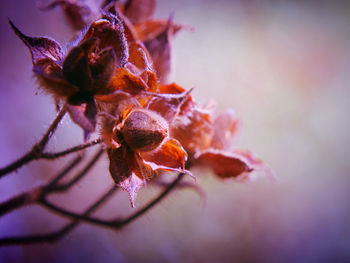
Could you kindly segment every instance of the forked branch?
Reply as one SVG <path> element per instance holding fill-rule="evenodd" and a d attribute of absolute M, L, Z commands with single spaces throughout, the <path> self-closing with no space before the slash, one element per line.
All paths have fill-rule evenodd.
<path fill-rule="evenodd" d="M 54 120 L 51 124 L 42 138 L 36 145 L 34 145 L 30 151 L 14 162 L 10 164 L 5 167 L 0 169 L 0 178 L 14 171 L 33 160 L 38 159 L 39 159 L 42 154 L 43 151 L 49 140 L 52 136 L 56 129 L 66 113 L 66 106 L 63 106 L 57 114 Z"/>
<path fill-rule="evenodd" d="M 15 237 L 9 237 L 0 239 L 0 246 L 27 244 L 45 242 L 55 242 L 70 232 L 83 221 L 85 222 L 94 224 L 117 230 L 130 223 L 148 211 L 166 197 L 176 186 L 180 182 L 184 175 L 184 173 L 180 173 L 176 179 L 162 192 L 154 199 L 141 209 L 124 219 L 117 218 L 113 220 L 103 220 L 91 217 L 90 216 L 93 212 L 107 201 L 115 193 L 118 188 L 117 186 L 113 186 L 99 199 L 82 214 L 71 212 L 52 204 L 44 199 L 39 200 L 41 204 L 52 211 L 62 216 L 68 217 L 73 220 L 73 221 L 57 231 L 48 234 L 44 234 Z"/>

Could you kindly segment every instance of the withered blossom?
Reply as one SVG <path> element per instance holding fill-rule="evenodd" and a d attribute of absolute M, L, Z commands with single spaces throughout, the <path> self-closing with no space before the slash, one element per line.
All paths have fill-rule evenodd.
<path fill-rule="evenodd" d="M 55 41 L 46 37 L 31 37 L 24 35 L 10 20 L 10 25 L 14 31 L 21 39 L 29 49 L 32 55 L 33 69 L 34 73 L 43 89 L 52 95 L 56 101 L 69 103 L 68 109 L 73 120 L 84 129 L 86 133 L 94 131 L 96 113 L 97 113 L 94 100 L 94 96 L 98 94 L 107 94 L 113 92 L 108 84 L 116 70 L 126 65 L 128 58 L 128 46 L 124 34 L 123 24 L 115 16 L 110 16 L 105 18 L 94 21 L 74 47 L 66 54 L 63 52 L 63 48 Z"/>
<path fill-rule="evenodd" d="M 139 189 L 146 181 L 157 175 L 158 171 L 175 171 L 189 173 L 191 172 L 185 170 L 185 163 L 187 159 L 187 154 L 184 150 L 179 142 L 169 136 L 169 126 L 167 121 L 157 113 L 153 111 L 145 109 L 134 109 L 120 122 L 116 122 L 111 132 L 110 141 L 105 143 L 109 146 L 108 153 L 110 164 L 110 172 L 112 177 L 116 183 L 129 193 L 132 206 L 134 207 L 136 195 Z"/>
<path fill-rule="evenodd" d="M 179 111 L 171 122 L 170 132 L 174 138 L 178 140 L 187 152 L 189 157 L 186 166 L 189 169 L 195 166 L 210 168 L 215 174 L 221 178 L 235 178 L 236 180 L 253 179 L 257 176 L 262 175 L 267 175 L 274 179 L 274 174 L 270 167 L 259 159 L 255 154 L 247 150 L 241 150 L 230 147 L 230 142 L 236 134 L 241 122 L 235 115 L 232 109 L 220 114 L 213 120 L 212 107 L 199 107 L 192 97 L 189 95 L 184 98 L 181 104 Z M 180 94 L 185 91 L 179 86 L 174 84 L 172 85 L 164 85 L 160 92 L 165 92 L 171 94 Z M 166 107 L 157 109 L 159 111 L 166 111 Z"/>
<path fill-rule="evenodd" d="M 68 52 L 64 52 L 62 47 L 54 40 L 46 37 L 30 37 L 25 35 L 10 22 L 11 27 L 29 49 L 32 55 L 33 71 L 43 89 L 52 95 L 59 104 L 66 103 L 71 119 L 84 129 L 86 136 L 98 127 L 109 157 L 109 171 L 115 183 L 128 192 L 133 208 L 138 190 L 149 181 L 163 171 L 174 171 L 191 175 L 188 169 L 197 166 L 211 169 L 219 178 L 233 178 L 237 180 L 251 179 L 263 174 L 273 177 L 273 171 L 253 153 L 249 151 L 236 149 L 231 143 L 240 126 L 240 121 L 231 109 L 214 117 L 212 105 L 200 107 L 190 94 L 192 89 L 186 90 L 174 83 L 168 84 L 170 78 L 172 54 L 172 45 L 173 37 L 183 26 L 174 24 L 171 17 L 167 20 L 152 20 L 156 0 L 129 0 L 127 1 L 105 1 L 105 9 L 113 13 L 101 12 L 101 18 L 91 22 L 85 31 Z M 86 24 L 88 7 L 80 1 L 66 0 L 52 2 L 48 7 L 52 8 L 57 5 L 61 5 L 76 28 L 82 28 Z M 80 11 L 80 5 L 85 7 Z"/>

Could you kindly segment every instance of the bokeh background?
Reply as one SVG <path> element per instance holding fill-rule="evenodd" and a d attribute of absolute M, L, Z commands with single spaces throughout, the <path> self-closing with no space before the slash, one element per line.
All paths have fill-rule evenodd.
<path fill-rule="evenodd" d="M 350 195 L 349 191 L 350 151 L 350 126 L 349 122 L 350 90 L 350 4 L 343 1 L 236 1 L 183 0 L 173 1 L 159 0 L 156 16 L 165 18 L 174 11 L 175 21 L 193 26 L 196 30 L 179 32 L 173 45 L 176 58 L 174 80 L 186 88 L 196 87 L 193 93 L 199 103 L 204 103 L 211 99 L 215 99 L 219 112 L 231 106 L 243 120 L 243 126 L 236 142 L 237 147 L 253 150 L 272 166 L 279 178 L 277 182 L 264 179 L 249 183 L 239 184 L 230 180 L 220 181 L 208 172 L 197 170 L 198 183 L 207 193 L 206 205 L 192 190 L 177 190 L 149 213 L 118 232 L 84 224 L 55 244 L 46 244 L 0 248 L 0 262 L 350 262 Z M 0 167 L 11 162 L 29 149 L 40 137 L 55 114 L 51 98 L 39 91 L 32 73 L 30 55 L 27 49 L 11 30 L 7 22 L 9 16 L 24 33 L 32 36 L 45 35 L 53 37 L 61 43 L 69 41 L 73 34 L 60 9 L 44 12 L 38 10 L 34 0 L 2 0 L 0 4 Z M 32 206 L 0 218 L 0 237 L 57 230 L 67 221 L 49 213 L 40 207 Z M 64 165 L 67 159 L 52 162 L 36 161 L 0 181 L 0 201 L 45 182 Z M 65 196 L 53 197 L 60 203 L 64 203 L 81 212 L 98 195 L 112 183 L 107 171 L 108 165 L 105 158 L 90 175 Z M 50 150 L 60 150 L 81 142 L 82 133 L 67 117 L 49 145 Z M 96 213 L 107 218 L 132 213 L 126 194 L 122 192 Z M 137 198 L 139 208 L 160 190 L 153 187 L 145 187 Z"/>

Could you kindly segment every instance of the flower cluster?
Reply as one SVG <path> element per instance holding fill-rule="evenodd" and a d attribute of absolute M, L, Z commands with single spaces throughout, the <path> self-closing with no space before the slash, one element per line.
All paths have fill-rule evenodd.
<path fill-rule="evenodd" d="M 215 116 L 212 106 L 199 106 L 191 95 L 191 89 L 186 90 L 174 83 L 169 83 L 169 76 L 171 69 L 171 50 L 173 35 L 183 27 L 173 23 L 172 18 L 165 20 L 155 20 L 151 18 L 155 7 L 155 0 L 107 1 L 97 19 L 86 23 L 87 15 L 91 16 L 91 9 L 77 1 L 67 0 L 50 3 L 50 7 L 61 5 L 76 28 L 87 27 L 74 42 L 73 47 L 66 51 L 55 41 L 46 37 L 31 37 L 24 35 L 10 20 L 10 24 L 14 31 L 30 50 L 32 56 L 33 70 L 43 90 L 52 95 L 58 105 L 66 105 L 72 120 L 84 130 L 86 140 L 94 132 L 98 131 L 103 139 L 110 162 L 109 171 L 115 183 L 128 192 L 133 206 L 137 192 L 147 181 L 166 171 L 174 171 L 191 175 L 190 169 L 195 166 L 210 168 L 219 178 L 231 178 L 242 179 L 251 178 L 256 171 L 270 172 L 269 168 L 251 152 L 234 149 L 229 146 L 232 138 L 236 133 L 240 123 L 232 110 Z"/>

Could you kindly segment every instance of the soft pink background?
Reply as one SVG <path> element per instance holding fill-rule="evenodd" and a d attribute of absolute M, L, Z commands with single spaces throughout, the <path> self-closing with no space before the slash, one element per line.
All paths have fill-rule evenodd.
<path fill-rule="evenodd" d="M 218 111 L 232 106 L 243 120 L 243 127 L 236 144 L 240 147 L 254 150 L 273 167 L 279 178 L 277 184 L 263 179 L 252 183 L 238 184 L 229 180 L 222 182 L 209 173 L 194 170 L 199 183 L 207 193 L 207 204 L 203 207 L 198 196 L 190 190 L 178 190 L 145 216 L 119 232 L 84 224 L 57 243 L 0 248 L 0 262 L 344 262 L 350 260 L 350 196 L 349 192 L 350 140 L 349 108 L 350 104 L 350 5 L 339 1 L 216 1 L 194 0 L 159 1 L 157 17 L 167 17 L 171 11 L 175 11 L 175 21 L 194 26 L 195 32 L 183 31 L 176 38 L 175 45 L 176 63 L 174 80 L 186 88 L 195 87 L 194 95 L 201 104 L 211 99 L 216 100 Z M 53 37 L 61 43 L 68 42 L 73 34 L 59 9 L 48 12 L 38 11 L 34 1 L 6 0 L 0 2 L 0 68 L 0 166 L 7 164 L 29 149 L 40 137 L 54 116 L 54 108 L 50 98 L 37 89 L 31 69 L 30 53 L 12 32 L 6 20 L 9 16 L 24 33 L 32 36 L 45 35 Z M 37 207 L 29 207 L 0 218 L 0 236 L 57 230 L 66 221 Z M 15 194 L 47 181 L 68 160 L 64 159 L 56 162 L 35 162 L 0 181 L 0 202 Z M 105 160 L 67 196 L 55 198 L 73 209 L 82 210 L 111 183 L 107 170 L 108 164 Z M 67 117 L 50 144 L 50 150 L 59 150 L 80 143 L 83 134 Z M 126 193 L 120 193 L 97 214 L 107 217 L 125 215 L 131 212 Z M 139 207 L 159 191 L 151 186 L 141 191 L 137 201 Z"/>

